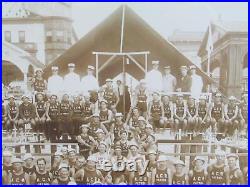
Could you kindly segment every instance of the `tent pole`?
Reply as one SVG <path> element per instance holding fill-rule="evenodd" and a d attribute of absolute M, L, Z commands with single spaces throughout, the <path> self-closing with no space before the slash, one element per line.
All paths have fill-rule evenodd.
<path fill-rule="evenodd" d="M 145 53 L 145 77 L 147 72 L 148 66 L 147 68 L 148 62 L 147 64 L 148 58 L 147 57 L 147 53 Z"/>
<path fill-rule="evenodd" d="M 124 30 L 124 26 L 125 12 L 125 5 L 123 5 L 122 18 L 121 32 L 120 45 L 120 53 L 122 53 L 123 49 L 123 42 Z"/>
<path fill-rule="evenodd" d="M 125 116 L 125 87 L 126 81 L 125 66 L 125 56 L 123 56 L 123 113 Z"/>
<path fill-rule="evenodd" d="M 99 70 L 99 63 L 98 54 L 96 54 L 96 78 L 99 83 L 99 78 L 98 74 Z"/>

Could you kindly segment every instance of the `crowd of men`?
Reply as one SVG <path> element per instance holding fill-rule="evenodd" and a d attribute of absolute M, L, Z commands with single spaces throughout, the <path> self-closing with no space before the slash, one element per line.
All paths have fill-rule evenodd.
<path fill-rule="evenodd" d="M 64 78 L 58 75 L 58 67 L 52 66 L 52 76 L 48 78 L 48 83 L 43 77 L 43 71 L 38 68 L 32 81 L 33 95 L 22 95 L 21 102 L 17 102 L 15 96 L 9 95 L 7 102 L 2 102 L 2 119 L 3 129 L 10 133 L 15 129 L 19 131 L 24 131 L 28 128 L 34 132 L 44 133 L 47 142 L 74 142 L 79 144 L 79 156 L 74 149 L 61 149 L 53 153 L 52 163 L 48 170 L 48 161 L 43 158 L 35 159 L 30 153 L 21 158 L 14 157 L 12 153 L 6 150 L 3 154 L 3 183 L 8 184 L 242 184 L 247 183 L 247 167 L 239 169 L 239 157 L 235 154 L 227 154 L 221 150 L 216 151 L 216 162 L 208 164 L 202 156 L 194 157 L 190 171 L 186 171 L 185 163 L 181 160 L 176 159 L 172 160 L 158 150 L 156 133 L 160 133 L 167 128 L 171 128 L 171 133 L 175 134 L 181 129 L 182 135 L 203 133 L 210 129 L 212 133 L 219 133 L 221 138 L 229 137 L 237 133 L 246 137 L 248 117 L 248 94 L 243 92 L 241 101 L 232 96 L 225 100 L 219 92 L 209 98 L 205 95 L 201 95 L 202 82 L 195 72 L 195 67 L 181 67 L 182 76 L 180 88 L 177 88 L 176 79 L 171 73 L 171 67 L 164 67 L 166 75 L 162 77 L 158 69 L 159 61 L 153 61 L 153 70 L 148 73 L 145 78 L 141 80 L 135 90 L 130 90 L 131 104 L 129 99 L 130 110 L 124 111 L 121 94 L 121 90 L 125 91 L 120 80 L 117 87 L 113 88 L 112 79 L 107 79 L 105 85 L 100 87 L 94 75 L 95 70 L 94 66 L 88 66 L 87 75 L 80 80 L 80 76 L 74 72 L 75 64 L 68 64 L 69 72 Z M 194 87 L 194 79 L 198 86 L 195 93 L 191 91 Z M 182 92 L 192 92 L 188 95 L 183 95 Z M 176 88 L 179 93 L 173 94 Z M 187 72 L 190 68 L 191 75 Z M 161 82 L 155 81 L 162 78 Z"/>

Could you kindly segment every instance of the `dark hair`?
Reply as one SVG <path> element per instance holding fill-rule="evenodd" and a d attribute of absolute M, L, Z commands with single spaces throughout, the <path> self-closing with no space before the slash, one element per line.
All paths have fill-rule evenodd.
<path fill-rule="evenodd" d="M 45 165 L 46 165 L 47 162 L 46 162 L 45 158 L 38 158 L 37 161 L 37 165 L 39 161 L 44 161 Z"/>

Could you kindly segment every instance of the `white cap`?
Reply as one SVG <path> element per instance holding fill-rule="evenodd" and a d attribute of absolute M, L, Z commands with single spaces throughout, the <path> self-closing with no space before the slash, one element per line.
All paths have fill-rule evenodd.
<path fill-rule="evenodd" d="M 113 82 L 112 79 L 108 78 L 107 77 L 106 82 Z"/>
<path fill-rule="evenodd" d="M 51 69 L 54 70 L 58 70 L 59 69 L 58 66 L 52 66 Z"/>
<path fill-rule="evenodd" d="M 155 154 L 156 155 L 157 154 L 156 151 L 151 149 L 152 150 L 147 151 L 147 155 L 151 154 Z"/>
<path fill-rule="evenodd" d="M 230 95 L 229 100 L 236 100 L 236 97 L 235 96 L 231 96 Z"/>
<path fill-rule="evenodd" d="M 96 158 L 95 157 L 91 155 L 91 157 L 90 155 L 87 159 L 87 161 L 91 161 L 96 162 Z"/>
<path fill-rule="evenodd" d="M 220 93 L 216 93 L 215 97 L 216 96 L 217 97 L 221 97 L 222 95 Z"/>
<path fill-rule="evenodd" d="M 202 100 L 206 100 L 206 96 L 205 95 L 201 95 L 199 99 Z"/>
<path fill-rule="evenodd" d="M 196 156 L 194 160 L 193 159 L 193 163 L 194 165 L 195 161 L 199 160 L 203 161 L 204 164 L 205 162 L 205 161 L 204 157 L 200 156 Z"/>
<path fill-rule="evenodd" d="M 104 134 L 104 131 L 103 130 L 99 128 L 99 129 L 96 130 L 96 133 L 100 133 Z"/>
<path fill-rule="evenodd" d="M 89 128 L 89 124 L 82 124 L 80 127 L 80 129 L 83 128 Z"/>
<path fill-rule="evenodd" d="M 73 152 L 77 153 L 76 152 L 76 150 L 72 148 L 68 148 L 68 153 Z"/>
<path fill-rule="evenodd" d="M 74 63 L 70 63 L 69 62 L 68 67 L 75 67 L 75 64 Z"/>
<path fill-rule="evenodd" d="M 23 159 L 22 161 L 20 158 L 16 158 L 16 157 L 12 159 L 11 161 L 12 165 L 14 163 L 23 163 Z"/>
<path fill-rule="evenodd" d="M 215 150 L 215 155 L 218 155 L 225 156 L 226 152 L 225 154 L 225 151 L 218 149 Z"/>
<path fill-rule="evenodd" d="M 99 117 L 99 113 L 95 113 L 91 116 L 95 117 Z"/>
<path fill-rule="evenodd" d="M 141 85 L 142 83 L 146 83 L 146 80 L 145 79 L 141 79 L 140 81 Z"/>
<path fill-rule="evenodd" d="M 152 125 L 148 123 L 147 123 L 145 127 L 145 128 L 149 128 L 153 129 Z"/>
<path fill-rule="evenodd" d="M 108 103 L 107 100 L 103 99 L 98 102 L 102 103 L 103 102 L 107 104 Z"/>
<path fill-rule="evenodd" d="M 139 116 L 138 121 L 146 121 L 144 117 L 143 116 Z"/>
<path fill-rule="evenodd" d="M 175 161 L 174 164 L 175 165 L 180 165 L 185 166 L 185 164 L 181 159 L 180 161 L 179 159 Z"/>
<path fill-rule="evenodd" d="M 56 151 L 54 154 L 54 156 L 63 156 L 62 152 L 60 151 Z"/>
<path fill-rule="evenodd" d="M 59 169 L 65 168 L 69 169 L 69 168 L 68 164 L 64 163 L 61 163 L 59 166 L 58 170 L 61 170 Z"/>
<path fill-rule="evenodd" d="M 192 65 L 189 67 L 191 71 L 191 69 L 196 69 L 196 66 Z"/>
<path fill-rule="evenodd" d="M 41 71 L 42 72 L 44 71 L 40 68 L 38 68 L 34 71 L 36 72 Z"/>
<path fill-rule="evenodd" d="M 115 117 L 123 117 L 123 114 L 121 113 L 117 113 L 116 112 Z"/>
<path fill-rule="evenodd" d="M 34 158 L 31 153 L 26 153 L 23 158 L 24 161 L 31 158 L 31 159 L 35 159 Z"/>
<path fill-rule="evenodd" d="M 234 153 L 229 153 L 227 156 L 227 158 L 234 157 L 237 159 L 239 159 L 238 155 Z"/>
<path fill-rule="evenodd" d="M 95 67 L 90 65 L 88 65 L 88 69 L 93 70 L 95 70 Z"/>
<path fill-rule="evenodd" d="M 155 65 L 159 65 L 159 61 L 157 60 L 155 60 L 151 62 L 153 63 L 151 64 Z"/>

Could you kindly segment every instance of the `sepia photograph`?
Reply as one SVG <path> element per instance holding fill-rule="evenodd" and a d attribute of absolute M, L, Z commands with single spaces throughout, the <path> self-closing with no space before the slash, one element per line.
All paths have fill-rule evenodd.
<path fill-rule="evenodd" d="M 2 185 L 225 185 L 248 185 L 248 2 L 242 2 L 75 2 L 2 2 Z"/>

